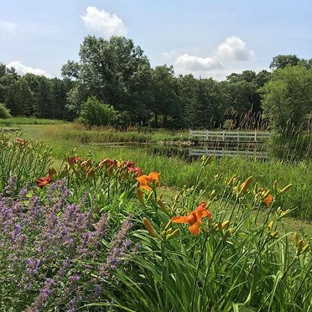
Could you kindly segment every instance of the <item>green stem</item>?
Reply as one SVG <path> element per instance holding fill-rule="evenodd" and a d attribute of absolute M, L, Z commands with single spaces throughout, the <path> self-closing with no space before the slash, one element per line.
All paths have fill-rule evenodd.
<path fill-rule="evenodd" d="M 165 266 L 166 262 L 165 245 L 165 239 L 164 237 L 164 241 L 161 242 L 161 258 L 162 256 L 161 262 L 162 266 L 161 277 L 161 285 L 163 296 L 162 296 L 164 303 L 165 311 L 167 311 L 167 303 L 165 287 Z"/>
<path fill-rule="evenodd" d="M 197 280 L 199 273 L 200 268 L 204 253 L 205 247 L 208 237 L 208 233 L 206 233 L 204 241 L 202 245 L 199 260 L 197 266 L 196 273 L 195 273 L 193 286 L 191 298 L 192 298 L 191 304 L 191 308 L 190 310 L 191 312 L 194 311 L 193 307 L 194 309 L 195 293 L 195 289 L 197 284 Z"/>

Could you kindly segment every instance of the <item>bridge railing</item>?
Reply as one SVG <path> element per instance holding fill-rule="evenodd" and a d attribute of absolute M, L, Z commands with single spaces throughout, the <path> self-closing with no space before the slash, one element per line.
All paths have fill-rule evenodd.
<path fill-rule="evenodd" d="M 223 131 L 207 130 L 201 131 L 203 130 L 189 130 L 189 139 L 192 141 L 229 141 L 234 141 L 238 142 L 243 141 L 248 141 L 261 142 L 269 138 L 271 132 L 265 131 Z"/>

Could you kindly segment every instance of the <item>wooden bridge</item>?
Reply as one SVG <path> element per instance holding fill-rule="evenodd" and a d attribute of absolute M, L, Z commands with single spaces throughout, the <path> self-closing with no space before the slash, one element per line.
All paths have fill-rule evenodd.
<path fill-rule="evenodd" d="M 207 130 L 203 131 L 195 130 L 189 130 L 189 139 L 192 143 L 193 147 L 189 149 L 189 156 L 216 155 L 217 157 L 228 156 L 236 156 L 238 155 L 256 158 L 267 158 L 268 154 L 265 148 L 265 143 L 269 138 L 271 134 L 267 131 L 215 131 Z"/>

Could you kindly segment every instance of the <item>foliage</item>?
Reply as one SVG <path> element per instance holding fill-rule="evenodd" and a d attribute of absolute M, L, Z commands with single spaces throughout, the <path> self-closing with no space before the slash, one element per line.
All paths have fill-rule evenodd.
<path fill-rule="evenodd" d="M 39 176 L 46 172 L 51 163 L 51 149 L 43 144 L 42 142 L 27 141 L 18 137 L 12 140 L 10 135 L 0 132 L 0 188 L 1 190 L 5 189 L 5 186 L 10 177 L 15 176 L 16 180 L 14 185 L 16 186 L 15 192 L 20 190 L 24 184 L 35 176 Z"/>
<path fill-rule="evenodd" d="M 137 248 L 128 237 L 132 224 L 129 217 L 119 215 L 119 223 L 115 223 L 109 214 L 95 215 L 92 206 L 86 206 L 83 200 L 78 203 L 69 203 L 71 190 L 66 187 L 66 179 L 61 179 L 46 187 L 44 193 L 38 188 L 23 188 L 16 199 L 0 196 L 0 226 L 2 230 L 0 236 L 0 246 L 1 250 L 0 269 L 1 311 L 74 311 L 85 302 L 101 300 L 109 302 L 110 298 L 106 296 L 101 287 L 107 287 L 108 281 L 112 279 L 117 268 L 126 269 L 128 260 L 124 257 L 129 255 L 133 256 Z M 12 185 L 13 176 L 7 187 L 7 192 L 15 191 L 17 185 Z"/>
<path fill-rule="evenodd" d="M 24 131 L 23 137 L 27 139 L 33 137 L 40 141 L 44 141 L 48 145 L 53 146 L 52 155 L 57 169 L 68 155 L 72 156 L 77 153 L 86 160 L 91 157 L 97 161 L 105 157 L 113 159 L 136 159 L 136 163 L 140 165 L 143 171 L 161 171 L 166 186 L 181 188 L 185 186 L 190 187 L 195 184 L 200 163 L 197 158 L 192 159 L 188 156 L 189 146 L 187 145 L 188 131 L 172 131 L 160 130 L 146 133 L 138 132 L 138 128 L 130 128 L 125 131 L 117 131 L 113 128 L 93 129 L 88 131 L 80 126 L 68 123 L 46 126 L 29 125 L 22 127 Z M 264 161 L 243 157 L 226 157 L 214 159 L 205 173 L 208 179 L 199 185 L 199 190 L 206 187 L 215 188 L 219 193 L 223 187 L 219 180 L 215 180 L 215 176 L 221 173 L 224 178 L 229 178 L 234 171 L 239 176 L 253 175 L 262 185 L 267 185 L 276 179 L 282 184 L 292 181 L 294 185 L 292 196 L 287 195 L 282 198 L 280 203 L 283 207 L 292 209 L 291 216 L 303 220 L 312 220 L 312 210 L 310 204 L 312 197 L 309 191 L 309 186 L 312 182 L 312 176 L 305 174 L 312 169 L 309 154 L 311 134 L 307 131 L 300 140 L 295 137 L 292 142 L 295 152 L 292 157 L 289 153 L 292 149 L 288 150 L 285 141 L 274 142 L 270 143 L 275 147 L 271 151 L 280 156 L 286 156 L 280 160 L 273 157 Z M 304 149 L 307 156 L 303 159 L 299 159 L 299 147 Z M 183 153 L 183 157 L 174 156 L 177 151 Z M 183 133 L 183 140 L 180 139 Z"/>
<path fill-rule="evenodd" d="M 293 135 L 299 131 L 301 131 L 306 116 L 312 109 L 312 69 L 308 69 L 303 66 L 286 66 L 285 68 L 275 70 L 272 74 L 272 78 L 265 86 L 260 89 L 263 98 L 262 102 L 263 114 L 264 117 L 269 119 L 271 125 L 278 133 L 283 135 L 286 137 Z"/>
<path fill-rule="evenodd" d="M 274 180 L 271 188 L 244 172 L 247 177 L 242 179 L 233 174 L 236 168 L 233 164 L 229 166 L 232 172 L 230 177 L 223 178 L 221 173 L 216 172 L 215 163 L 211 157 L 203 157 L 200 163 L 192 164 L 196 168 L 195 181 L 168 196 L 162 193 L 161 185 L 166 183 L 165 166 L 158 172 L 154 170 L 147 175 L 131 161 L 122 161 L 106 158 L 97 162 L 91 158 L 85 159 L 78 155 L 70 155 L 58 171 L 51 167 L 45 177 L 33 176 L 20 191 L 16 185 L 17 176 L 11 176 L 7 184 L 0 188 L 0 246 L 1 250 L 0 271 L 1 309 L 5 311 L 134 311 L 217 311 L 309 311 L 312 304 L 311 287 L 311 276 L 312 264 L 309 238 L 300 233 L 283 231 L 283 220 L 291 211 L 280 205 L 284 196 L 291 194 L 292 184 L 280 184 Z"/>
<path fill-rule="evenodd" d="M 102 126 L 113 125 L 117 123 L 118 119 L 118 112 L 111 105 L 103 104 L 94 97 L 89 97 L 86 102 L 82 104 L 80 116 L 81 121 L 90 127 L 93 126 Z"/>
<path fill-rule="evenodd" d="M 298 55 L 278 55 L 274 57 L 269 67 L 272 69 L 279 69 L 284 68 L 287 66 L 296 66 L 298 65 L 300 60 L 297 56 Z"/>
<path fill-rule="evenodd" d="M 242 182 L 234 177 L 227 181 L 223 194 L 204 192 L 200 194 L 207 199 L 195 210 L 202 198 L 195 192 L 197 186 L 184 189 L 167 203 L 158 194 L 158 185 L 151 181 L 151 191 L 141 194 L 142 213 L 145 230 L 138 230 L 133 234 L 143 247 L 132 262 L 133 266 L 131 272 L 117 272 L 118 281 L 112 285 L 116 291 L 113 298 L 117 311 L 234 311 L 238 310 L 253 311 L 308 311 L 311 304 L 311 291 L 309 285 L 311 266 L 311 255 L 308 242 L 297 234 L 280 232 L 281 219 L 290 212 L 275 206 L 274 200 L 289 190 L 290 186 L 280 189 L 275 185 L 273 195 L 256 184 L 252 188 L 252 176 Z M 258 215 L 262 210 L 266 210 L 265 220 L 259 220 Z M 172 223 L 179 220 L 190 224 L 186 227 Z M 196 221 L 201 232 L 190 230 Z M 209 208 L 201 217 L 196 211 Z M 107 303 L 98 303 L 86 306 L 107 306 Z M 230 210 L 219 208 L 225 206 L 232 205 Z M 203 165 L 206 166 L 209 160 L 205 159 Z M 117 291 L 122 287 L 122 295 Z M 256 212 L 255 217 L 251 212 Z"/>
<path fill-rule="evenodd" d="M 310 132 L 297 132 L 296 134 L 287 136 L 283 134 L 279 134 L 273 135 L 270 141 L 269 147 L 273 156 L 281 160 L 284 160 L 294 162 L 302 160 L 310 161 L 312 154 L 312 138 Z"/>
<path fill-rule="evenodd" d="M 80 61 L 77 63 L 70 61 L 62 67 L 62 76 L 75 79 L 81 87 L 78 91 L 82 94 L 87 93 L 87 97 L 96 97 L 100 102 L 109 104 L 118 110 L 126 110 L 137 118 L 145 114 L 146 108 L 145 103 L 149 101 L 149 95 L 147 91 L 149 87 L 150 80 L 150 66 L 148 60 L 139 46 L 135 46 L 132 40 L 121 37 L 112 36 L 108 41 L 94 36 L 86 36 L 79 50 Z"/>
<path fill-rule="evenodd" d="M 8 118 L 12 117 L 10 113 L 10 110 L 2 103 L 0 103 L 0 118 L 4 119 L 8 119 Z"/>

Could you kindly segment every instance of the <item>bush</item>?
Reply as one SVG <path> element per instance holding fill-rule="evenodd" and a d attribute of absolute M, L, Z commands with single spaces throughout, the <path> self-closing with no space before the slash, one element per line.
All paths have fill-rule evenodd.
<path fill-rule="evenodd" d="M 74 311 L 87 302 L 100 300 L 104 302 L 111 298 L 105 296 L 109 290 L 110 280 L 116 269 L 126 270 L 128 261 L 125 256 L 136 251 L 137 246 L 133 245 L 128 235 L 132 225 L 129 217 L 119 218 L 120 223 L 116 224 L 110 219 L 109 214 L 102 214 L 99 218 L 95 215 L 92 206 L 84 207 L 83 201 L 78 204 L 68 202 L 71 191 L 67 187 L 67 179 L 61 179 L 46 187 L 44 193 L 38 188 L 23 188 L 17 198 L 3 197 L 0 193 L 0 226 L 1 230 L 0 239 L 1 256 L 0 263 L 0 290 L 1 294 L 0 311 Z"/>
<path fill-rule="evenodd" d="M 0 103 L 0 118 L 5 119 L 10 118 L 12 117 L 10 113 L 10 110 L 2 103 Z"/>
<path fill-rule="evenodd" d="M 80 120 L 84 123 L 90 127 L 93 126 L 100 126 L 113 125 L 117 122 L 118 118 L 118 112 L 110 105 L 104 104 L 99 101 L 94 97 L 89 97 L 87 101 L 82 104 L 80 115 Z"/>

